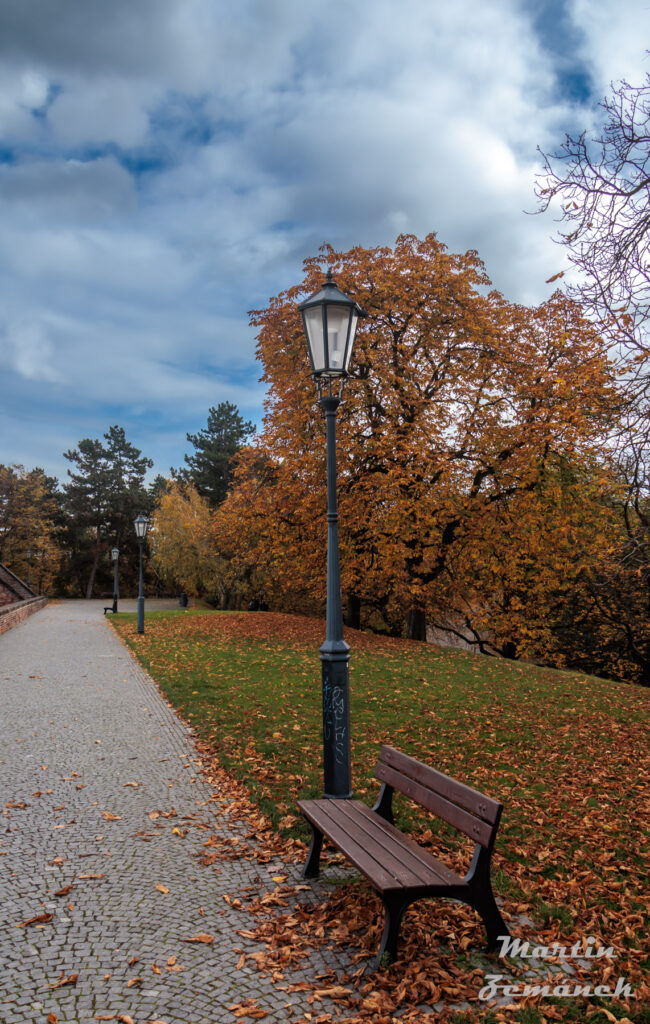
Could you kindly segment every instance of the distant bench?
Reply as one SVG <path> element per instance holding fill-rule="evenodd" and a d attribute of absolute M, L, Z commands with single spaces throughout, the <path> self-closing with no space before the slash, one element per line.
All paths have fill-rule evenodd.
<path fill-rule="evenodd" d="M 385 924 L 376 963 L 396 958 L 401 919 L 411 902 L 428 897 L 442 897 L 459 900 L 472 906 L 480 915 L 486 928 L 488 949 L 495 949 L 498 937 L 510 935 L 495 901 L 490 881 L 490 862 L 502 810 L 500 803 L 389 746 L 382 746 L 374 777 L 383 783 L 377 802 L 372 809 L 360 801 L 344 799 L 323 799 L 299 801 L 298 807 L 312 828 L 312 841 L 303 874 L 306 878 L 318 876 L 323 837 L 327 837 L 367 879 L 380 896 L 385 906 Z M 474 840 L 476 844 L 471 866 L 463 879 L 393 826 L 392 799 L 394 790 L 399 791 Z"/>

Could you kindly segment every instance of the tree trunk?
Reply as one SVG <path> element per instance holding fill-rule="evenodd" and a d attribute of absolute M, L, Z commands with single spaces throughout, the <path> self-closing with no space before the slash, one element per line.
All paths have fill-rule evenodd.
<path fill-rule="evenodd" d="M 506 641 L 503 645 L 501 649 L 501 653 L 504 658 L 508 659 L 517 660 L 517 647 L 514 641 Z"/>
<path fill-rule="evenodd" d="M 417 606 L 413 606 L 408 613 L 406 621 L 406 635 L 408 639 L 426 642 L 426 614 L 424 609 Z"/>
<path fill-rule="evenodd" d="M 357 630 L 361 628 L 361 600 L 359 596 L 355 595 L 348 595 L 347 602 L 347 608 L 346 623 L 349 627 Z"/>
<path fill-rule="evenodd" d="M 86 599 L 89 600 L 92 598 L 92 594 L 96 573 L 98 567 L 100 556 L 100 548 L 98 545 L 95 549 L 94 558 L 86 590 Z"/>

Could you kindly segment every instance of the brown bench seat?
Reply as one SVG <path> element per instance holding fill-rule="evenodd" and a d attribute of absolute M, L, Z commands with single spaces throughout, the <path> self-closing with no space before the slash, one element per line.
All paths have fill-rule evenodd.
<path fill-rule="evenodd" d="M 460 900 L 473 906 L 481 916 L 486 927 L 489 948 L 494 948 L 499 936 L 510 935 L 493 897 L 490 880 L 490 859 L 503 805 L 465 785 L 388 746 L 383 746 L 374 774 L 383 784 L 377 803 L 372 809 L 358 800 L 330 799 L 300 801 L 298 807 L 312 828 L 312 842 L 304 872 L 305 878 L 318 875 L 323 838 L 327 837 L 367 879 L 383 900 L 386 913 L 384 931 L 378 955 L 378 963 L 385 955 L 392 960 L 396 955 L 401 919 L 409 904 L 424 897 L 443 897 Z M 476 841 L 473 861 L 467 874 L 463 879 L 395 827 L 392 812 L 393 790 L 398 790 Z"/>

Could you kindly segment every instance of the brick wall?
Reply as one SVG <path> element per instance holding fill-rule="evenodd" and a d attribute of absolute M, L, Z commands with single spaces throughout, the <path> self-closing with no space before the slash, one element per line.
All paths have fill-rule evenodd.
<path fill-rule="evenodd" d="M 28 617 L 44 607 L 47 603 L 47 597 L 36 597 L 25 601 L 15 602 L 11 605 L 0 606 L 0 634 L 4 633 Z"/>

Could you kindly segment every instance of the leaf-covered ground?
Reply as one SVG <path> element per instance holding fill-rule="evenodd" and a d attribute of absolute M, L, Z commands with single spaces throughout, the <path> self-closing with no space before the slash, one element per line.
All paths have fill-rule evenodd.
<path fill-rule="evenodd" d="M 473 1008 L 453 1019 L 516 1020 L 529 1024 L 558 1019 L 650 1021 L 647 942 L 648 902 L 648 694 L 642 689 L 574 673 L 551 670 L 347 630 L 345 635 L 352 649 L 351 671 L 354 795 L 373 803 L 377 787 L 372 773 L 380 744 L 387 742 L 500 800 L 505 807 L 493 862 L 493 882 L 514 933 L 539 943 L 572 945 L 594 935 L 597 945 L 614 947 L 615 957 L 593 966 L 591 983 L 612 983 L 623 975 L 637 996 L 626 1005 L 609 999 L 517 1000 L 511 1009 L 487 1009 L 475 999 L 484 979 L 474 953 L 483 946 L 483 929 L 472 909 L 437 900 L 418 904 L 406 916 L 398 964 L 372 979 L 353 978 L 354 1000 L 338 985 L 330 996 L 347 1008 L 340 1020 L 418 1020 L 418 1003 L 467 1001 Z M 113 616 L 114 625 L 202 741 L 203 754 L 245 786 L 257 824 L 262 810 L 276 830 L 272 845 L 285 841 L 295 856 L 297 839 L 309 837 L 294 808 L 298 797 L 321 796 L 320 671 L 318 649 L 325 633 L 322 621 L 274 613 L 173 613 L 148 614 L 144 636 L 137 636 L 134 616 Z M 259 935 L 271 951 L 295 940 L 297 949 L 307 941 L 341 941 L 357 947 L 359 960 L 377 950 L 381 929 L 380 902 L 363 883 L 334 892 L 327 904 L 297 922 L 289 913 L 259 921 Z M 458 871 L 467 867 L 472 846 L 409 802 L 397 800 L 398 823 Z"/>

